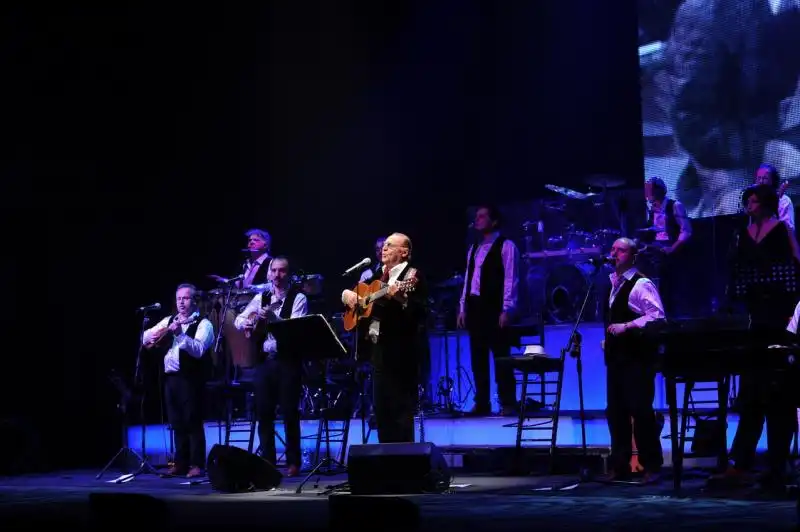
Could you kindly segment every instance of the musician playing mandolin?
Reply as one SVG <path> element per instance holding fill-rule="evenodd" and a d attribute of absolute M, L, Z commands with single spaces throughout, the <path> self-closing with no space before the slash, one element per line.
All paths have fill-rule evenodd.
<path fill-rule="evenodd" d="M 308 313 L 308 302 L 306 296 L 296 287 L 292 286 L 288 258 L 279 255 L 270 262 L 269 277 L 272 281 L 272 287 L 264 292 L 257 294 L 235 320 L 235 327 L 240 330 L 249 331 L 261 344 L 261 352 L 253 372 L 253 381 L 259 439 L 263 458 L 275 465 L 277 459 L 274 423 L 276 416 L 276 409 L 279 405 L 284 425 L 286 447 L 287 477 L 298 475 L 302 464 L 299 402 L 302 389 L 302 361 L 278 356 L 280 348 L 272 334 L 259 333 L 267 322 L 301 317 Z"/>
<path fill-rule="evenodd" d="M 381 256 L 382 267 L 380 280 L 389 286 L 385 296 L 374 301 L 370 317 L 360 323 L 366 323 L 368 343 L 359 347 L 360 352 L 370 348 L 373 367 L 374 403 L 379 443 L 415 442 L 414 417 L 417 408 L 419 371 L 428 344 L 425 329 L 427 297 L 424 282 L 419 271 L 410 265 L 412 247 L 410 239 L 404 234 L 394 233 L 385 240 Z M 360 303 L 357 293 L 352 290 L 345 290 L 342 294 L 342 302 L 352 309 Z M 413 290 L 407 291 L 400 287 L 413 285 Z"/>
<path fill-rule="evenodd" d="M 190 478 L 202 476 L 206 458 L 206 446 L 202 410 L 205 379 L 205 357 L 214 340 L 214 331 L 211 322 L 197 314 L 196 288 L 189 284 L 181 284 L 176 291 L 177 315 L 166 317 L 143 334 L 143 344 L 145 348 L 152 349 L 162 346 L 169 346 L 164 358 L 165 382 L 165 398 L 168 420 L 174 431 L 175 449 L 174 465 L 168 470 L 168 475 L 186 475 Z"/>

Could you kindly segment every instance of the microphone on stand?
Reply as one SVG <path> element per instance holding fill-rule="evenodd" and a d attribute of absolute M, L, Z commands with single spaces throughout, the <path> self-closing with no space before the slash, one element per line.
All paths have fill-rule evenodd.
<path fill-rule="evenodd" d="M 160 310 L 161 308 L 161 304 L 159 303 L 155 303 L 150 305 L 140 307 L 137 312 L 143 312 L 156 310 Z"/>
<path fill-rule="evenodd" d="M 373 262 L 369 257 L 363 259 L 358 263 L 352 266 L 345 271 L 342 276 L 346 276 L 364 267 L 368 266 Z"/>

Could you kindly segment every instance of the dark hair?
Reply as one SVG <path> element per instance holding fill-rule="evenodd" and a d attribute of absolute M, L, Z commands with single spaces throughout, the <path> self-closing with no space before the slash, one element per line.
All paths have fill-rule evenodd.
<path fill-rule="evenodd" d="M 764 163 L 759 166 L 759 169 L 763 169 L 767 171 L 770 178 L 770 184 L 776 191 L 779 186 L 781 179 L 780 174 L 775 166 L 769 163 Z"/>
<path fill-rule="evenodd" d="M 494 223 L 495 221 L 495 225 L 498 229 L 502 224 L 502 215 L 500 211 L 496 206 L 489 204 L 479 204 L 476 208 L 476 212 L 481 209 L 486 209 L 489 217 Z"/>
<path fill-rule="evenodd" d="M 650 184 L 655 190 L 660 191 L 660 196 L 666 197 L 668 191 L 666 185 L 663 180 L 659 177 L 652 177 L 646 180 L 646 184 Z"/>
<path fill-rule="evenodd" d="M 747 202 L 750 197 L 755 196 L 763 209 L 768 213 L 772 215 L 777 215 L 778 211 L 779 201 L 775 188 L 766 184 L 759 184 L 755 185 L 751 185 L 744 190 L 741 197 L 741 203 L 743 207 L 747 207 Z"/>
<path fill-rule="evenodd" d="M 279 260 L 286 262 L 290 267 L 290 261 L 288 257 L 284 255 L 279 255 L 270 259 L 270 262 L 269 267 L 271 268 L 272 261 Z"/>

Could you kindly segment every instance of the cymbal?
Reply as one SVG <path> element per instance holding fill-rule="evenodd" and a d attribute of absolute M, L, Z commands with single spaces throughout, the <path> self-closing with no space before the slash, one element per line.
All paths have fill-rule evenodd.
<path fill-rule="evenodd" d="M 601 188 L 614 188 L 622 186 L 625 184 L 625 180 L 619 177 L 610 175 L 592 175 L 585 178 L 584 182 L 590 186 Z"/>
<path fill-rule="evenodd" d="M 551 184 L 546 184 L 545 188 L 552 191 L 565 196 L 571 199 L 582 200 L 586 200 L 594 196 L 596 196 L 599 194 L 593 192 L 587 193 L 582 193 L 568 188 L 555 185 Z"/>

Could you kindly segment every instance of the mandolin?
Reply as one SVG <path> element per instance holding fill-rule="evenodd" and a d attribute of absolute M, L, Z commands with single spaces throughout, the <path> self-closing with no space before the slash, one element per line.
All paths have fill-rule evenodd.
<path fill-rule="evenodd" d="M 151 348 L 160 344 L 169 334 L 169 327 L 171 324 L 168 325 L 156 331 L 148 342 L 143 345 L 147 348 Z M 180 325 L 192 324 L 198 320 L 200 315 L 198 311 L 195 311 L 189 316 L 182 318 L 178 316 L 172 323 Z"/>
<path fill-rule="evenodd" d="M 379 280 L 375 280 L 369 284 L 363 283 L 359 283 L 353 291 L 358 295 L 358 302 L 355 307 L 346 309 L 343 318 L 344 329 L 347 331 L 353 330 L 357 325 L 359 320 L 370 317 L 373 309 L 373 303 L 377 300 L 382 298 L 388 294 L 389 286 Z M 416 287 L 417 281 L 417 277 L 410 277 L 412 278 L 396 283 L 398 290 L 405 293 L 413 291 Z"/>
<path fill-rule="evenodd" d="M 256 332 L 257 336 L 266 335 L 266 329 L 265 325 L 271 320 L 270 315 L 280 309 L 283 303 L 282 299 L 264 308 L 267 314 L 265 318 L 260 318 L 258 312 L 251 313 L 248 317 L 248 323 L 243 331 L 246 338 L 251 338 L 254 332 Z"/>

